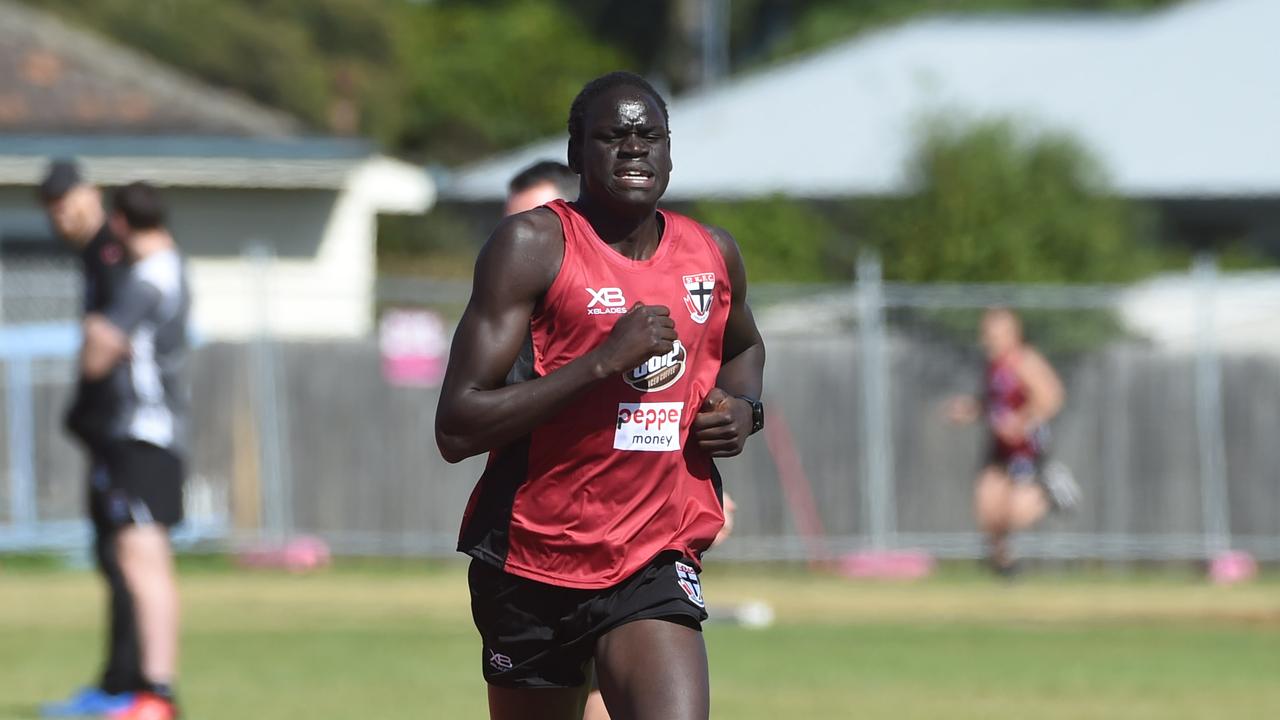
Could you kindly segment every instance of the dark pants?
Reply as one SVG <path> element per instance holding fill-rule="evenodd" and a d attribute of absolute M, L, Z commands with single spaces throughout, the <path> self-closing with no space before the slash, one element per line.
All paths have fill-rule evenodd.
<path fill-rule="evenodd" d="M 99 458 L 93 458 L 90 473 L 89 506 L 95 534 L 95 556 L 98 569 L 109 587 L 109 623 L 107 655 L 100 686 L 103 691 L 114 694 L 137 691 L 144 687 L 139 636 L 133 602 L 117 558 L 115 545 L 116 527 L 110 522 L 106 505 L 105 480 L 105 469 Z"/>

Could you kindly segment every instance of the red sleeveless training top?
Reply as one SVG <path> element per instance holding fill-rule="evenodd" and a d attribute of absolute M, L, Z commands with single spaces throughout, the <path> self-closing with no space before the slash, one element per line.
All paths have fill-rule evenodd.
<path fill-rule="evenodd" d="M 1007 441 L 994 432 L 994 428 L 1003 416 L 1019 413 L 1028 401 L 1027 389 L 1017 371 L 1016 365 L 1020 360 L 1020 352 L 1012 351 L 999 358 L 988 361 L 985 377 L 986 393 L 985 403 L 988 425 L 992 430 L 994 448 L 1000 456 L 1011 456 L 1021 454 L 1035 454 L 1036 448 L 1031 436 L 1019 442 Z"/>
<path fill-rule="evenodd" d="M 493 453 L 470 499 L 460 534 L 459 550 L 513 574 L 558 586 L 593 589 L 616 585 L 664 550 L 676 550 L 697 561 L 723 524 L 719 478 L 709 456 L 688 438 L 692 421 L 719 374 L 730 292 L 726 266 L 717 243 L 699 223 L 678 214 L 660 210 L 665 223 L 661 241 L 652 258 L 637 261 L 624 257 L 600 239 L 586 220 L 564 200 L 546 205 L 560 217 L 565 245 L 560 272 L 531 316 L 531 373 L 508 382 L 549 374 L 602 343 L 618 320 L 636 301 L 669 307 L 679 340 L 674 350 L 623 374 L 600 381 L 527 436 Z"/>

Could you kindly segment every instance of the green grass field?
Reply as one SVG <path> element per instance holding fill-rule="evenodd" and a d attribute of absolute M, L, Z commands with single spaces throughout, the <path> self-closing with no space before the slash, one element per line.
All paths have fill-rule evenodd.
<path fill-rule="evenodd" d="M 705 631 L 712 665 L 713 717 L 737 720 L 794 718 L 1046 720 L 1280 718 L 1280 584 L 1273 579 L 1231 588 L 1210 587 L 1186 574 L 1032 576 L 1008 587 L 964 570 L 910 585 L 854 582 L 788 568 L 713 566 L 704 576 L 704 590 L 712 604 L 759 598 L 774 605 L 779 622 L 764 631 L 712 624 Z M 476 635 L 469 619 L 463 564 L 355 563 L 303 576 L 232 571 L 214 563 L 190 563 L 183 569 L 184 627 L 182 698 L 191 720 L 486 718 Z M 25 566 L 0 559 L 0 718 L 31 718 L 39 701 L 60 695 L 93 675 L 101 646 L 102 593 L 93 574 Z"/>

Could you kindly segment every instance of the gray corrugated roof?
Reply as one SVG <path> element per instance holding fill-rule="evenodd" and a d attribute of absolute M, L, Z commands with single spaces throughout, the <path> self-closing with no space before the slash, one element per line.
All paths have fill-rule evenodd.
<path fill-rule="evenodd" d="M 1040 127 L 1070 131 L 1098 154 L 1118 191 L 1132 196 L 1280 196 L 1280 41 L 1280 3 L 1275 0 L 1202 0 L 1143 15 L 940 17 L 908 23 L 730 83 L 706 93 L 676 100 L 671 106 L 675 167 L 668 198 L 683 199 L 710 196 L 747 197 L 778 193 L 823 197 L 886 194 L 904 189 L 906 164 L 921 120 L 936 113 L 982 116 L 1011 115 Z M 564 138 L 556 138 L 462 169 L 446 178 L 441 196 L 473 200 L 500 198 L 512 173 L 535 159 L 564 157 Z"/>

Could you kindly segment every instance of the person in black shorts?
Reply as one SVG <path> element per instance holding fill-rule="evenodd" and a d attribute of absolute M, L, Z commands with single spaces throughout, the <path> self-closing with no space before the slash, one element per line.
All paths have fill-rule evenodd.
<path fill-rule="evenodd" d="M 984 420 L 989 434 L 989 447 L 975 486 L 974 506 L 977 522 L 987 540 L 991 569 L 1003 576 L 1011 576 L 1017 572 L 1009 537 L 1036 524 L 1051 510 L 1069 511 L 1078 504 L 1081 490 L 1064 463 L 1047 460 L 1049 423 L 1058 415 L 1065 401 L 1065 392 L 1057 373 L 1043 356 L 1023 339 L 1021 320 L 1008 308 L 991 308 L 984 314 L 981 325 L 981 341 L 987 356 L 981 398 L 959 397 L 952 400 L 949 414 L 954 422 L 966 424 Z"/>
<path fill-rule="evenodd" d="M 508 191 L 503 214 L 507 216 L 531 210 L 557 199 L 571 200 L 578 195 L 578 176 L 565 164 L 551 160 L 543 160 L 526 167 L 514 176 L 508 184 Z M 590 692 L 585 702 L 583 720 L 611 720 L 600 690 L 599 679 L 592 662 L 590 669 Z M 725 519 L 725 524 L 713 543 L 712 548 L 720 544 L 732 531 L 736 504 L 726 490 L 722 495 Z"/>
<path fill-rule="evenodd" d="M 700 628 L 707 616 L 699 560 L 724 524 L 722 481 L 712 459 L 736 456 L 762 424 L 764 345 L 746 302 L 747 278 L 740 250 L 727 232 L 658 207 L 673 167 L 666 105 L 660 94 L 639 76 L 618 72 L 588 82 L 569 108 L 568 164 L 580 178 L 574 202 L 558 201 L 510 216 L 497 227 L 477 259 L 472 296 L 453 341 L 436 417 L 436 443 L 449 463 L 486 452 L 491 456 L 466 511 L 458 547 L 473 558 L 469 578 L 472 612 L 481 642 L 480 660 L 494 720 L 579 720 L 593 666 L 610 713 L 629 720 L 706 720 L 711 699 L 706 650 Z"/>
<path fill-rule="evenodd" d="M 96 510 L 111 527 L 117 556 L 132 598 L 141 650 L 143 687 L 128 707 L 112 716 L 121 720 L 170 720 L 178 715 L 172 687 L 176 676 L 178 640 L 178 595 L 168 531 L 182 520 L 187 394 L 185 383 L 189 297 L 183 260 L 165 225 L 166 210 L 157 191 L 145 183 L 132 183 L 115 192 L 110 220 L 114 232 L 121 238 L 130 259 L 129 275 L 103 313 L 91 313 L 85 318 L 81 370 L 86 379 L 108 383 L 112 411 L 104 432 L 103 465 L 94 478 L 101 504 Z"/>
<path fill-rule="evenodd" d="M 97 567 L 107 584 L 109 604 L 107 658 L 97 685 L 79 690 L 66 700 L 42 706 L 42 715 L 54 717 L 102 714 L 128 706 L 134 691 L 141 689 L 141 660 L 131 598 L 115 555 L 113 528 L 102 511 L 104 501 L 94 478 L 105 472 L 105 426 L 111 416 L 106 381 L 89 381 L 82 375 L 77 378 L 76 392 L 64 420 L 69 433 L 81 443 L 88 455 L 87 505 L 94 532 L 94 551 Z M 76 162 L 61 158 L 51 163 L 38 189 L 38 197 L 56 234 L 81 257 L 84 289 L 83 313 L 101 313 L 108 307 L 128 272 L 124 248 L 109 228 L 99 188 L 85 180 Z"/>

